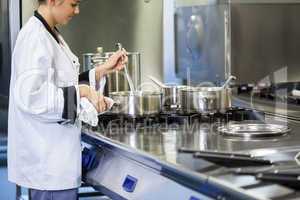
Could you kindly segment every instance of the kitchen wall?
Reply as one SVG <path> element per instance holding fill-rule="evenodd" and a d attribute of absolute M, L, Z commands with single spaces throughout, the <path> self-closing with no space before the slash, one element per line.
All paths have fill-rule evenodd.
<path fill-rule="evenodd" d="M 172 48 L 165 48 L 165 52 L 163 52 L 163 45 L 168 39 L 172 37 L 172 28 L 162 33 L 165 29 L 171 25 L 169 20 L 163 29 L 163 2 L 170 2 L 170 9 L 173 3 L 177 7 L 187 7 L 205 3 L 221 2 L 221 0 L 154 0 L 147 1 L 142 0 L 86 0 L 81 2 L 81 13 L 71 21 L 69 25 L 60 29 L 62 33 L 74 52 L 80 57 L 82 53 L 91 52 L 95 51 L 97 46 L 103 46 L 106 51 L 113 51 L 115 42 L 121 42 L 126 47 L 128 51 L 137 51 L 141 52 L 142 60 L 142 81 L 147 81 L 146 75 L 152 75 L 162 80 L 164 75 L 166 81 L 170 82 L 180 76 L 178 65 L 176 69 L 173 60 L 183 57 L 179 55 L 169 57 L 167 62 L 163 63 L 163 57 L 167 58 L 171 54 Z M 234 0 L 231 12 L 231 32 L 232 36 L 231 41 L 232 49 L 231 53 L 232 73 L 237 76 L 240 83 L 251 82 L 255 82 L 267 78 L 273 81 L 275 75 L 287 66 L 286 74 L 283 75 L 286 81 L 299 81 L 300 73 L 298 52 L 300 52 L 300 40 L 297 39 L 300 34 L 300 27 L 298 24 L 300 5 L 298 0 Z M 22 11 L 23 23 L 32 15 L 35 0 L 23 0 Z M 225 41 L 217 42 L 221 49 Z M 174 73 L 175 69 L 177 73 L 168 79 L 168 75 Z M 174 41 L 171 39 L 168 45 L 172 47 Z M 220 21 L 220 27 L 222 27 L 224 22 Z M 201 79 L 196 77 L 195 80 L 198 81 Z M 284 80 L 275 78 L 280 82 Z M 172 15 L 169 15 L 170 20 L 172 20 Z M 210 37 L 214 34 L 207 34 Z M 163 64 L 165 68 L 163 71 Z M 166 13 L 166 7 L 164 11 Z"/>
<path fill-rule="evenodd" d="M 184 78 L 186 77 L 191 79 L 191 83 L 196 85 L 203 81 L 207 81 L 220 82 L 216 79 L 222 78 L 222 71 L 225 67 L 221 61 L 224 60 L 224 37 L 222 13 L 211 8 L 219 6 L 221 9 L 224 2 L 230 2 L 230 18 L 231 49 L 230 53 L 231 69 L 232 74 L 237 76 L 238 83 L 278 82 L 300 82 L 300 42 L 299 38 L 300 32 L 299 20 L 300 16 L 300 0 L 200 0 L 196 1 L 192 0 L 176 0 L 175 36 L 176 48 L 176 75 Z"/>
<path fill-rule="evenodd" d="M 80 58 L 83 53 L 94 52 L 98 46 L 104 47 L 104 51 L 110 51 L 115 50 L 115 43 L 120 41 L 128 51 L 141 52 L 141 60 L 142 82 L 147 81 L 146 75 L 151 75 L 163 80 L 162 58 L 163 56 L 162 49 L 163 45 L 162 38 L 162 14 L 163 0 L 157 0 L 146 1 L 142 0 L 86 0 L 81 2 L 80 9 L 80 15 L 75 17 L 66 27 L 59 28 L 62 34 L 75 54 Z M 35 0 L 23 0 L 22 11 L 22 18 L 23 24 L 32 15 L 35 5 Z"/>
<path fill-rule="evenodd" d="M 22 10 L 21 8 L 22 20 L 22 24 L 24 25 L 28 19 L 29 19 L 31 15 L 32 16 L 34 11 L 37 7 L 37 0 L 22 0 L 21 6 Z"/>
<path fill-rule="evenodd" d="M 273 82 L 300 82 L 300 39 L 299 41 L 300 31 L 299 21 L 300 15 L 300 1 L 295 1 L 292 3 L 276 3 L 256 4 L 258 3 L 240 4 L 237 3 L 232 5 L 231 23 L 232 27 L 231 31 L 232 35 L 232 72 L 238 77 L 238 81 L 242 83 L 256 82 L 267 79 Z"/>

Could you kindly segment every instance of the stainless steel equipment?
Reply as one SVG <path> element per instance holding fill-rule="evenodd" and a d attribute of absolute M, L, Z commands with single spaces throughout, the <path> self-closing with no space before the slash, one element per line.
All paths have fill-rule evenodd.
<path fill-rule="evenodd" d="M 168 33 L 174 35 L 175 43 L 175 56 L 174 54 L 176 75 L 194 86 L 200 82 L 208 81 L 218 84 L 225 80 L 230 74 L 230 40 L 228 43 L 228 38 L 230 39 L 230 21 L 228 18 L 230 14 L 228 15 L 230 7 L 228 1 L 200 1 L 193 3 L 183 3 L 185 1 L 180 1 L 181 3 L 176 3 L 175 16 L 168 20 L 174 20 L 174 29 Z M 167 40 L 165 45 L 170 45 Z M 168 77 L 167 70 L 165 76 Z"/>
<path fill-rule="evenodd" d="M 123 71 L 117 71 L 107 75 L 106 93 L 108 95 L 113 92 L 125 91 L 129 91 L 130 89 L 126 76 L 125 72 Z M 128 52 L 127 54 L 128 58 L 127 69 L 128 73 L 132 80 L 134 88 L 138 88 L 141 84 L 141 78 L 140 53 L 138 52 Z M 93 68 L 95 65 L 104 63 L 114 52 L 104 52 L 100 53 L 99 52 L 95 53 L 87 53 L 83 54 L 83 67 L 82 71 L 85 71 Z"/>
<path fill-rule="evenodd" d="M 241 109 L 237 109 L 227 114 L 216 114 L 212 117 L 206 118 L 206 115 L 177 115 L 178 120 L 170 120 L 170 123 L 155 121 L 146 118 L 133 126 L 129 125 L 125 118 L 116 120 L 112 119 L 110 115 L 106 117 L 112 122 L 106 126 L 101 124 L 95 129 L 84 128 L 83 139 L 97 149 L 97 157 L 100 161 L 96 168 L 89 171 L 84 176 L 87 183 L 91 184 L 98 190 L 108 195 L 113 199 L 139 199 L 142 195 L 144 200 L 167 199 L 191 199 L 196 200 L 209 198 L 214 199 L 278 199 L 287 200 L 299 198 L 299 186 L 299 181 L 295 181 L 297 176 L 293 176 L 294 184 L 289 185 L 287 180 L 273 179 L 263 179 L 255 175 L 264 172 L 276 171 L 279 169 L 289 173 L 299 172 L 299 167 L 295 162 L 294 158 L 300 150 L 299 143 L 300 135 L 296 133 L 300 128 L 300 122 L 286 121 L 291 129 L 290 134 L 281 134 L 266 138 L 252 138 L 246 141 L 238 137 L 233 139 L 219 133 L 215 127 L 227 123 L 222 120 L 230 118 L 235 121 L 248 118 Z M 271 124 L 281 124 L 285 119 L 275 120 L 269 116 L 263 120 Z M 172 114 L 160 117 L 174 118 Z M 184 124 L 176 123 L 184 120 Z M 112 178 L 115 182 L 111 183 Z"/>
<path fill-rule="evenodd" d="M 138 52 L 128 52 L 127 57 L 128 55 L 128 60 L 127 67 L 128 73 L 132 80 L 134 87 L 135 88 L 139 88 L 141 84 L 141 78 L 140 53 Z M 113 92 L 125 91 L 129 91 L 130 89 L 126 76 L 126 74 L 122 71 L 118 71 L 112 73 L 107 76 L 107 82 L 108 94 L 112 93 Z M 106 53 L 105 54 L 105 58 L 111 57 L 110 56 L 114 53 L 112 52 L 108 52 Z"/>
<path fill-rule="evenodd" d="M 82 72 L 87 71 L 93 68 L 93 57 L 96 55 L 93 53 L 86 53 L 82 55 L 83 61 L 83 66 L 82 64 L 83 68 L 82 66 Z"/>
<path fill-rule="evenodd" d="M 246 123 L 242 123 L 237 124 L 230 124 L 219 127 L 218 130 L 220 133 L 226 136 L 235 137 L 240 137 L 245 139 L 258 138 L 271 137 L 283 135 L 291 131 L 288 127 L 287 125 L 274 124 L 270 124 Z"/>
<path fill-rule="evenodd" d="M 183 85 L 170 84 L 166 84 L 161 82 L 157 79 L 151 76 L 148 76 L 153 82 L 161 88 L 162 92 L 162 97 L 163 109 L 167 111 L 171 111 L 172 110 L 181 108 L 179 96 L 179 92 L 182 88 L 183 89 L 188 87 Z"/>
<path fill-rule="evenodd" d="M 110 97 L 114 100 L 115 103 L 111 111 L 113 113 L 127 115 L 133 117 L 141 116 L 156 115 L 161 111 L 162 101 L 161 97 L 161 93 L 158 92 L 142 91 L 127 92 L 129 91 L 125 92 L 114 92 L 110 93 Z"/>
<path fill-rule="evenodd" d="M 231 90 L 228 86 L 232 80 L 236 80 L 236 76 L 229 76 L 225 83 L 220 87 L 189 87 L 183 88 L 179 91 L 180 95 L 180 100 L 183 112 L 188 113 L 198 112 L 199 113 L 205 113 L 224 112 L 231 107 Z"/>
<path fill-rule="evenodd" d="M 182 112 L 187 113 L 206 113 L 223 112 L 227 109 L 231 107 L 231 90 L 230 88 L 226 88 L 224 89 L 220 87 L 187 87 L 189 88 L 184 88 L 180 90 L 180 103 L 182 108 Z"/>
<path fill-rule="evenodd" d="M 180 91 L 181 90 L 187 88 L 187 86 L 181 85 L 173 85 L 167 84 L 166 87 L 162 88 L 163 94 L 163 104 L 165 109 L 170 110 L 175 109 L 179 109 L 181 108 L 180 99 L 180 95 L 179 97 Z"/>
<path fill-rule="evenodd" d="M 83 61 L 82 69 L 81 70 L 82 72 L 87 71 L 93 68 L 94 68 L 94 64 L 103 64 L 107 59 L 104 54 L 103 49 L 103 47 L 97 47 L 97 49 L 96 53 L 85 53 L 82 55 Z"/>

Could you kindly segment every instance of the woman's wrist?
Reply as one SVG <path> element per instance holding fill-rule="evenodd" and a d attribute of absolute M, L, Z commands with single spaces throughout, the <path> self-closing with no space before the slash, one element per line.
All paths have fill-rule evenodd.
<path fill-rule="evenodd" d="M 90 92 L 89 91 L 90 87 L 89 89 L 89 86 L 82 84 L 83 85 L 79 85 L 79 88 L 80 98 L 84 97 L 88 97 Z"/>
<path fill-rule="evenodd" d="M 97 82 L 100 81 L 101 78 L 106 75 L 105 68 L 105 64 L 104 64 L 97 66 L 95 70 L 95 78 Z"/>

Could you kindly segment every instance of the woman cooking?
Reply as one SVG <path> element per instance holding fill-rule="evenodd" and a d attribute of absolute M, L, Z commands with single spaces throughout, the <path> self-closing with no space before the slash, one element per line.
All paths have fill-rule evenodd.
<path fill-rule="evenodd" d="M 31 189 L 31 200 L 73 200 L 77 199 L 77 190 L 81 182 L 81 147 L 80 142 L 81 124 L 78 119 L 80 99 L 85 97 L 100 112 L 104 111 L 107 106 L 106 99 L 91 86 L 78 84 L 82 80 L 89 81 L 96 85 L 103 84 L 103 76 L 113 71 L 122 69 L 127 60 L 126 51 L 120 50 L 114 53 L 103 65 L 95 67 L 94 69 L 79 75 L 79 66 L 78 59 L 71 51 L 56 28 L 57 25 L 66 25 L 75 15 L 79 14 L 79 0 L 37 0 L 39 4 L 38 9 L 21 30 L 18 36 L 12 57 L 12 61 L 9 106 L 8 139 L 8 179 L 15 184 Z"/>

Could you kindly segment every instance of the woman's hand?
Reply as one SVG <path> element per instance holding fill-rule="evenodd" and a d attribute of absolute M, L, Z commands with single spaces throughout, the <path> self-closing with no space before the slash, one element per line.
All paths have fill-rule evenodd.
<path fill-rule="evenodd" d="M 127 63 L 128 61 L 127 53 L 125 49 L 121 49 L 123 50 L 116 51 L 112 56 L 111 55 L 108 59 L 104 64 L 96 66 L 96 81 L 99 81 L 103 76 L 112 72 L 122 70 Z"/>
<path fill-rule="evenodd" d="M 87 85 L 79 85 L 80 98 L 81 97 L 85 97 L 93 104 L 96 109 L 98 113 L 103 112 L 107 109 L 107 106 L 103 95 L 97 92 L 92 88 Z"/>

